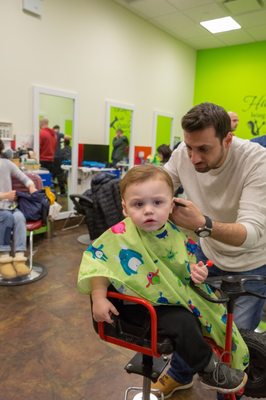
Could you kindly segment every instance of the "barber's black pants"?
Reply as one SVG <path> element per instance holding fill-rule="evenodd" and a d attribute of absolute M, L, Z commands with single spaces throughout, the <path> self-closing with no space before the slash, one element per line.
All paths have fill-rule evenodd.
<path fill-rule="evenodd" d="M 156 306 L 155 308 L 158 320 L 158 337 L 168 337 L 173 341 L 174 349 L 192 369 L 194 373 L 201 371 L 206 367 L 212 355 L 212 351 L 210 347 L 204 339 L 201 330 L 199 321 L 191 312 L 184 308 L 179 306 Z M 123 305 L 123 307 L 118 309 L 122 318 L 130 322 L 136 323 L 141 327 L 149 322 L 149 316 L 147 310 L 143 307 L 139 305 Z"/>

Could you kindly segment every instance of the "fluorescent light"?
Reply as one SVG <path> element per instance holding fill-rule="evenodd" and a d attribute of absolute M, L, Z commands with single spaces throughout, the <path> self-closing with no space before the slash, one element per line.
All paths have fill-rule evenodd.
<path fill-rule="evenodd" d="M 223 17 L 225 18 L 221 18 L 205 21 L 199 23 L 210 32 L 212 33 L 216 33 L 234 30 L 236 29 L 240 29 L 241 27 L 233 18 L 229 17 Z"/>

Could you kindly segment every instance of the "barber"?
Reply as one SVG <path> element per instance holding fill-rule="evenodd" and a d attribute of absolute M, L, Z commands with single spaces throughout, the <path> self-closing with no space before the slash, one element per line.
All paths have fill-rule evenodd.
<path fill-rule="evenodd" d="M 186 195 L 186 199 L 180 198 L 176 199 L 177 205 L 173 212 L 172 219 L 178 226 L 194 231 L 199 238 L 198 260 L 210 259 L 214 262 L 215 266 L 209 270 L 209 276 L 231 274 L 266 275 L 266 150 L 257 144 L 238 138 L 232 134 L 230 117 L 222 107 L 211 103 L 202 103 L 192 108 L 182 119 L 182 127 L 184 131 L 184 140 L 173 153 L 165 167 L 171 176 L 176 189 L 182 184 Z M 189 369 L 175 352 L 171 361 L 171 366 L 166 375 L 162 376 L 153 387 L 159 388 L 168 399 L 175 391 L 192 387 L 192 375 Z M 242 296 L 235 303 L 235 321 L 238 327 L 253 330 L 258 326 L 262 315 L 264 300 L 249 296 Z M 263 282 L 253 282 L 245 287 L 262 294 L 266 294 L 266 289 Z"/>

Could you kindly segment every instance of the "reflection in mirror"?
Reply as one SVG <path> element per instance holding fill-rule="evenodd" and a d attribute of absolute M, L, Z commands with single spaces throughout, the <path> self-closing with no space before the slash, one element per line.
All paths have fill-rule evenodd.
<path fill-rule="evenodd" d="M 40 127 L 40 136 L 39 157 L 41 167 L 46 169 L 51 173 L 52 189 L 56 194 L 57 201 L 62 207 L 62 211 L 68 211 L 67 196 L 69 191 L 68 188 L 67 171 L 63 169 L 63 165 L 71 165 L 71 159 L 72 134 L 73 118 L 73 99 L 66 98 L 59 96 L 53 96 L 45 94 L 40 94 L 40 111 L 39 115 Z"/>
<path fill-rule="evenodd" d="M 51 186 L 52 191 L 56 192 L 57 201 L 62 207 L 61 209 L 60 218 L 64 218 L 68 215 L 72 205 L 69 201 L 68 195 L 74 192 L 77 185 L 77 172 L 77 142 L 76 138 L 77 116 L 77 102 L 76 95 L 71 93 L 38 87 L 34 87 L 34 147 L 35 151 L 39 156 L 39 160 L 41 167 L 41 173 L 45 180 L 45 174 L 50 177 L 46 180 Z"/>
<path fill-rule="evenodd" d="M 109 161 L 112 166 L 116 167 L 134 165 L 134 145 L 133 141 L 134 115 L 134 108 L 135 107 L 119 103 L 109 102 L 109 101 L 105 104 L 107 105 L 106 114 L 106 130 L 107 144 L 109 144 Z"/>

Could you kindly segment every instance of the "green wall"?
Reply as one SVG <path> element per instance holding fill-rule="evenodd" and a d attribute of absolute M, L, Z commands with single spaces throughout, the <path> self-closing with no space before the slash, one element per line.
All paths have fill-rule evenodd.
<path fill-rule="evenodd" d="M 239 125 L 236 131 L 236 135 L 248 139 L 266 134 L 266 41 L 263 42 L 198 51 L 197 56 L 194 103 L 195 104 L 207 101 L 221 105 L 228 111 L 234 111 L 239 115 L 240 121 Z"/>
<path fill-rule="evenodd" d="M 164 144 L 171 146 L 171 132 L 172 128 L 173 118 L 165 116 L 159 115 L 157 117 L 156 137 L 156 150 L 159 145 Z"/>

